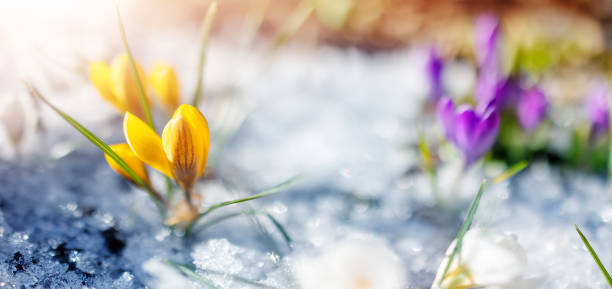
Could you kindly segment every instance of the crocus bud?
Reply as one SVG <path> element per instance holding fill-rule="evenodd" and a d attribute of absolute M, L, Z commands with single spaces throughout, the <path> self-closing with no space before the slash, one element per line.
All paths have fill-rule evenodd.
<path fill-rule="evenodd" d="M 103 62 L 92 62 L 90 65 L 90 72 L 89 74 L 90 80 L 94 85 L 103 99 L 110 103 L 112 105 L 118 110 L 122 112 L 126 112 L 126 108 L 124 105 L 115 95 L 111 89 L 110 78 L 109 79 L 110 71 L 110 67 L 107 63 Z"/>
<path fill-rule="evenodd" d="M 143 111 L 140 99 L 140 92 L 136 81 L 132 73 L 128 56 L 126 54 L 122 54 L 114 59 L 111 64 L 109 77 L 112 90 L 118 100 L 123 103 L 126 110 L 138 116 L 143 117 Z M 143 91 L 148 101 L 150 101 L 147 93 L 146 80 L 144 72 L 141 66 L 137 63 L 135 63 L 138 73 L 138 77 L 142 84 Z"/>
<path fill-rule="evenodd" d="M 115 58 L 112 62 L 110 66 L 103 62 L 94 62 L 90 64 L 90 79 L 102 97 L 120 111 L 124 112 L 128 111 L 140 117 L 144 116 L 141 103 L 139 90 L 135 79 L 132 74 L 128 55 L 124 54 Z M 145 75 L 140 65 L 135 62 L 143 91 L 148 101 L 150 102 L 147 92 Z"/>
<path fill-rule="evenodd" d="M 195 180 L 201 176 L 206 165 L 210 142 L 208 124 L 203 115 L 194 106 L 183 104 L 176 111 L 164 129 L 161 138 L 142 120 L 128 112 L 124 119 L 124 131 L 126 139 L 137 157 L 147 164 L 168 176 L 175 179 L 180 186 L 187 192 L 191 191 Z"/>
<path fill-rule="evenodd" d="M 166 110 L 170 113 L 174 112 L 179 103 L 179 88 L 177 76 L 173 68 L 167 64 L 161 63 L 155 63 L 153 66 L 149 75 L 149 80 L 153 90 L 159 101 Z"/>
<path fill-rule="evenodd" d="M 457 111 L 453 108 L 452 101 L 448 100 L 444 100 L 440 102 L 438 110 L 438 117 L 443 126 L 448 140 L 454 143 L 457 148 L 462 152 L 465 158 L 466 166 L 470 165 L 484 155 L 493 145 L 499 129 L 499 117 L 495 109 L 490 109 L 481 114 L 466 106 L 460 107 Z"/>
<path fill-rule="evenodd" d="M 136 174 L 146 185 L 150 186 L 149 178 L 143 162 L 137 157 L 127 143 L 122 143 L 118 144 L 109 146 Z M 106 160 L 111 168 L 117 173 L 123 177 L 135 183 L 137 182 L 122 168 L 110 157 L 106 153 L 105 155 Z"/>
<path fill-rule="evenodd" d="M 495 71 L 498 70 L 498 50 L 499 22 L 497 17 L 491 14 L 484 14 L 477 17 L 475 21 L 474 32 L 474 51 L 476 60 L 478 64 L 482 69 Z"/>
<path fill-rule="evenodd" d="M 436 49 L 431 49 L 429 55 L 428 61 L 426 65 L 426 72 L 429 81 L 430 91 L 431 100 L 435 102 L 439 100 L 443 96 L 442 81 L 442 74 L 443 62 L 435 50 Z"/>
<path fill-rule="evenodd" d="M 548 103 L 544 94 L 539 88 L 533 86 L 533 88 L 526 90 L 518 97 L 517 108 L 517 115 L 520 123 L 523 128 L 528 131 L 532 131 L 537 128 L 546 114 Z"/>
<path fill-rule="evenodd" d="M 587 97 L 586 107 L 588 116 L 592 124 L 592 130 L 594 135 L 600 134 L 608 131 L 609 125 L 609 110 L 608 103 L 609 93 L 609 89 L 606 83 L 601 82 L 593 86 L 590 91 Z"/>

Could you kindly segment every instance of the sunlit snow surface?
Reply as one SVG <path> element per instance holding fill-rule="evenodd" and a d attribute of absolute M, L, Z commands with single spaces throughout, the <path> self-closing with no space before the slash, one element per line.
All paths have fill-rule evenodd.
<path fill-rule="evenodd" d="M 290 248 L 267 218 L 240 217 L 197 229 L 190 238 L 179 237 L 163 227 L 153 205 L 142 191 L 132 188 L 109 169 L 102 155 L 48 110 L 43 113 L 43 120 L 54 133 L 41 136 L 33 152 L 21 156 L 21 162 L 0 162 L 0 288 L 163 288 L 180 287 L 207 288 L 161 262 L 166 259 L 193 267 L 198 274 L 222 288 L 297 288 L 293 263 L 303 255 L 316 255 L 347 238 L 381 238 L 404 263 L 406 288 L 429 288 L 444 253 L 457 231 L 486 169 L 479 167 L 460 175 L 461 167 L 450 164 L 440 169 L 438 184 L 445 203 L 441 208 L 434 206 L 429 179 L 417 169 L 420 161 L 416 144 L 419 130 L 431 137 L 439 135 L 431 117 L 423 113 L 423 100 L 426 92 L 422 69 L 424 54 L 418 51 L 373 55 L 355 51 L 322 48 L 311 51 L 287 50 L 269 58 L 218 44 L 211 49 L 208 89 L 211 102 L 225 94 L 235 101 L 228 110 L 239 127 L 222 149 L 215 148 L 215 180 L 201 182 L 197 188 L 208 204 L 258 192 L 303 172 L 308 177 L 283 193 L 230 209 L 265 209 L 281 222 L 293 240 Z M 527 277 L 543 277 L 541 288 L 605 288 L 604 279 L 581 244 L 572 223 L 580 224 L 606 264 L 612 264 L 611 236 L 612 207 L 602 177 L 560 170 L 538 162 L 508 182 L 488 187 L 475 220 L 476 227 L 516 235 L 528 255 Z M 121 141 L 120 120 L 98 97 L 88 83 L 81 81 L 70 95 L 79 105 L 70 104 L 70 98 L 58 98 L 55 92 L 46 93 L 68 112 L 80 110 L 75 116 L 95 131 L 100 131 L 110 141 Z M 58 141 L 77 143 L 78 149 L 54 161 L 48 155 Z M 213 128 L 223 127 L 225 118 L 204 100 L 203 109 Z M 193 76 L 193 65 L 179 66 L 179 74 L 186 79 Z M 220 211 L 199 225 L 230 211 Z M 221 129 L 213 129 L 212 139 L 221 134 Z M 147 68 L 151 56 L 142 56 Z M 90 100 L 98 107 L 86 108 Z"/>

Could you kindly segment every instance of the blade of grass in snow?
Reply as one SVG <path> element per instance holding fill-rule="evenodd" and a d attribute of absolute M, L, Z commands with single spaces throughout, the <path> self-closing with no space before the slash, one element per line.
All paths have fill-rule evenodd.
<path fill-rule="evenodd" d="M 163 262 L 167 264 L 186 275 L 187 276 L 197 281 L 203 285 L 209 287 L 207 288 L 216 289 L 221 289 L 220 287 L 216 286 L 213 282 L 209 280 L 204 278 L 198 274 L 192 269 L 184 265 L 171 261 L 167 259 L 164 259 Z"/>
<path fill-rule="evenodd" d="M 587 239 L 576 224 L 574 224 L 575 228 L 583 242 L 585 246 L 586 246 L 592 257 L 595 261 L 602 273 L 606 279 L 610 287 L 612 288 L 612 279 L 610 275 L 599 258 L 595 251 L 592 247 Z"/>
<path fill-rule="evenodd" d="M 281 47 L 293 37 L 302 26 L 312 13 L 314 9 L 310 0 L 302 0 L 291 14 L 288 19 L 279 29 L 279 31 L 275 37 L 270 48 L 270 51 L 275 51 Z"/>
<path fill-rule="evenodd" d="M 199 59 L 198 68 L 196 87 L 194 94 L 193 101 L 193 106 L 198 107 L 203 97 L 203 93 L 204 71 L 206 59 L 206 52 L 208 44 L 211 27 L 216 15 L 218 6 L 217 1 L 213 1 L 209 6 L 205 17 L 202 23 L 201 30 L 201 43 Z"/>
<path fill-rule="evenodd" d="M 212 226 L 224 221 L 231 219 L 235 217 L 247 215 L 262 215 L 266 217 L 276 228 L 282 236 L 285 241 L 289 247 L 291 247 L 292 239 L 282 224 L 273 216 L 269 212 L 262 210 L 249 209 L 238 212 L 234 212 L 230 213 L 211 219 L 204 223 L 199 226 L 200 229 L 205 229 Z"/>
<path fill-rule="evenodd" d="M 267 248 L 266 252 L 269 252 L 275 256 L 272 260 L 278 261 L 283 254 L 272 235 L 263 225 L 259 219 L 256 215 L 245 215 L 248 219 L 252 226 L 256 228 L 259 235 L 259 238 Z"/>
<path fill-rule="evenodd" d="M 423 165 L 428 176 L 434 200 L 437 207 L 441 207 L 443 203 L 438 189 L 437 178 L 437 174 L 432 154 L 426 141 L 424 134 L 421 129 L 419 133 L 419 150 L 423 161 Z"/>
<path fill-rule="evenodd" d="M 94 134 L 64 112 L 51 103 L 32 85 L 26 82 L 25 84 L 31 94 L 46 104 L 69 123 L 92 143 L 98 147 L 103 152 L 113 159 L 140 187 L 146 190 L 151 198 L 155 203 L 163 219 L 165 212 L 164 208 L 165 204 L 164 199 L 144 182 L 129 166 L 120 156 L 113 151 L 110 147 Z"/>
<path fill-rule="evenodd" d="M 304 178 L 304 175 L 299 175 L 291 178 L 286 181 L 267 190 L 263 192 L 248 197 L 219 203 L 210 207 L 205 211 L 199 215 L 186 227 L 185 232 L 185 236 L 189 235 L 193 228 L 196 223 L 201 219 L 215 210 L 223 207 L 231 205 L 249 201 L 268 196 L 274 194 L 278 193 L 298 181 Z"/>
<path fill-rule="evenodd" d="M 192 266 L 181 264 L 166 259 L 162 261 L 167 264 L 204 285 L 213 288 L 219 288 L 218 286 L 214 285 L 212 281 L 204 278 L 195 271 Z M 279 289 L 276 287 L 268 285 L 234 274 L 230 274 L 214 270 L 204 269 L 206 273 L 218 275 L 231 278 L 236 281 L 246 284 L 252 285 L 260 288 L 275 289 Z"/>
<path fill-rule="evenodd" d="M 450 268 L 455 257 L 459 251 L 461 247 L 464 235 L 470 227 L 472 223 L 473 218 L 477 210 L 481 198 L 484 191 L 484 187 L 487 180 L 483 180 L 481 184 L 477 194 L 465 219 L 457 235 L 456 240 L 456 244 L 454 249 L 449 258 L 449 260 L 443 272 L 439 285 L 441 285 L 445 278 L 447 273 Z"/>
<path fill-rule="evenodd" d="M 493 184 L 498 184 L 508 179 L 518 173 L 524 169 L 528 166 L 528 162 L 526 161 L 520 161 L 512 166 L 507 170 L 503 173 L 494 178 L 492 181 Z"/>
<path fill-rule="evenodd" d="M 124 26 L 121 17 L 119 9 L 117 2 L 115 6 L 122 42 L 125 50 L 130 64 L 130 70 L 134 80 L 136 83 L 140 99 L 140 101 L 145 118 L 149 126 L 155 131 L 155 127 L 150 110 L 148 100 L 145 93 L 144 88 L 142 81 L 139 76 L 137 68 L 130 49 L 128 44 Z"/>
<path fill-rule="evenodd" d="M 224 272 L 221 272 L 213 270 L 204 269 L 203 271 L 207 272 L 206 273 L 224 276 L 228 276 L 234 280 L 241 282 L 246 284 L 253 285 L 260 288 L 275 289 L 279 289 L 276 287 L 260 283 L 256 281 L 249 279 L 233 274 L 228 274 Z"/>
<path fill-rule="evenodd" d="M 282 235 L 289 247 L 291 247 L 292 240 L 288 233 L 282 224 L 268 212 L 266 211 L 264 211 L 260 213 L 262 213 L 272 222 L 277 229 Z"/>

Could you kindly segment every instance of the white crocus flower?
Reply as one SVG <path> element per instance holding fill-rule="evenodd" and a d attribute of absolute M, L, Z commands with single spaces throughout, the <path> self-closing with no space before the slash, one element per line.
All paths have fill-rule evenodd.
<path fill-rule="evenodd" d="M 442 283 L 440 281 L 456 243 L 455 240 L 448 248 L 446 255 L 439 268 L 431 289 L 453 289 L 476 288 L 499 289 L 526 289 L 535 288 L 539 283 L 539 279 L 525 279 L 521 277 L 527 263 L 527 258 L 523 249 L 518 243 L 514 236 L 489 233 L 479 229 L 470 229 L 464 237 L 460 253 L 456 255 Z"/>
<path fill-rule="evenodd" d="M 295 277 L 301 289 L 398 289 L 405 288 L 406 280 L 406 272 L 403 262 L 383 240 L 370 238 L 368 239 L 345 239 L 325 249 L 323 253 L 317 256 L 299 256 L 295 262 Z"/>

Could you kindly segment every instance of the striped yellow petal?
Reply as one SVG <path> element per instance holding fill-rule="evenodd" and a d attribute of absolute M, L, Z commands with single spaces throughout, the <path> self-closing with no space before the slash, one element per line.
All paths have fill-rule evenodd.
<path fill-rule="evenodd" d="M 137 157 L 127 143 L 119 143 L 121 144 L 111 145 L 109 147 L 126 162 L 129 167 L 137 174 L 139 178 L 145 182 L 149 187 L 150 185 L 149 177 L 143 162 Z M 120 175 L 130 180 L 135 183 L 137 182 L 131 178 L 128 173 L 123 170 L 112 158 L 105 154 L 106 160 L 111 168 Z"/>
<path fill-rule="evenodd" d="M 192 129 L 187 121 L 180 115 L 171 119 L 166 126 L 162 134 L 162 141 L 166 155 L 172 165 L 174 174 L 177 181 L 185 191 L 189 192 L 198 176 L 203 157 L 201 152 L 203 147 L 202 138 L 198 137 L 197 132 Z"/>
<path fill-rule="evenodd" d="M 153 65 L 150 73 L 149 78 L 153 90 L 159 101 L 168 112 L 171 113 L 178 107 L 179 99 L 179 89 L 177 76 L 173 68 L 165 63 L 157 63 Z"/>
<path fill-rule="evenodd" d="M 133 151 L 138 158 L 150 166 L 161 172 L 169 177 L 173 178 L 172 168 L 164 152 L 160 137 L 155 132 L 155 131 L 139 118 L 129 112 L 126 112 L 124 120 L 124 132 L 126 140 Z"/>
<path fill-rule="evenodd" d="M 143 110 L 140 101 L 140 97 L 138 87 L 136 81 L 132 74 L 129 59 L 125 53 L 116 57 L 112 62 L 110 68 L 109 79 L 111 90 L 115 96 L 119 103 L 121 103 L 126 110 L 139 117 L 143 117 Z M 145 80 L 146 80 L 144 72 L 141 66 L 135 62 L 140 80 L 143 84 L 143 88 L 148 100 L 149 98 L 147 92 L 146 85 L 144 85 Z"/>
<path fill-rule="evenodd" d="M 108 64 L 104 62 L 92 62 L 90 65 L 89 74 L 90 80 L 94 85 L 102 97 L 111 104 L 121 111 L 125 111 L 125 107 L 123 105 L 115 96 L 111 88 L 110 79 L 110 68 Z"/>
<path fill-rule="evenodd" d="M 199 138 L 202 145 L 199 149 L 200 157 L 200 162 L 197 177 L 201 176 L 205 168 L 207 160 L 210 144 L 210 134 L 208 124 L 206 119 L 199 110 L 195 107 L 191 105 L 186 104 L 182 104 L 176 111 L 173 116 L 173 118 L 180 116 L 189 124 L 190 129 L 194 132 L 193 134 Z"/>

